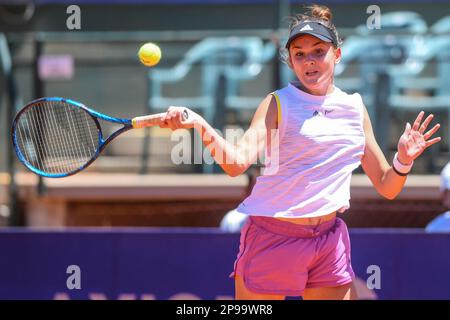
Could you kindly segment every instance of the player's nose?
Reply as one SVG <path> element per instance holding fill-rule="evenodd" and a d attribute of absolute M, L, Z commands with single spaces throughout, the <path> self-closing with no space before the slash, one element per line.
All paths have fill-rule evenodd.
<path fill-rule="evenodd" d="M 314 65 L 316 63 L 314 57 L 313 59 L 312 55 L 307 55 L 305 61 L 305 65 Z"/>

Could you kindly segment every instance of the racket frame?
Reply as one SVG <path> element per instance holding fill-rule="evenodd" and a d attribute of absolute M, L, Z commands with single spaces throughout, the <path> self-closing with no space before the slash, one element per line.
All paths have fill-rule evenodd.
<path fill-rule="evenodd" d="M 17 114 L 14 119 L 11 130 L 12 143 L 19 160 L 31 171 L 41 176 L 51 178 L 60 178 L 69 176 L 77 173 L 80 171 L 85 169 L 96 160 L 107 145 L 116 137 L 122 133 L 127 131 L 133 128 L 131 119 L 125 119 L 108 116 L 87 107 L 82 103 L 69 99 L 58 97 L 44 97 L 32 101 L 25 105 Z M 21 114 L 38 103 L 42 103 L 43 102 L 49 102 L 53 103 L 56 102 L 69 104 L 84 110 L 94 121 L 97 127 L 99 138 L 99 142 L 95 154 L 82 166 L 76 169 L 66 173 L 48 173 L 40 170 L 27 161 L 19 148 L 16 136 L 16 130 L 18 119 L 20 118 Z M 123 125 L 123 127 L 117 130 L 105 139 L 104 139 L 101 126 L 98 120 L 98 118 L 109 122 Z"/>

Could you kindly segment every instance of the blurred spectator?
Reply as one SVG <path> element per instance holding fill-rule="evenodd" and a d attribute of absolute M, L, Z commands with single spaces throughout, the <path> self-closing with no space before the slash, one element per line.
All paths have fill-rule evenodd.
<path fill-rule="evenodd" d="M 426 232 L 450 232 L 450 211 L 446 211 L 435 218 L 430 222 L 428 224 L 425 228 Z M 447 208 L 445 209 L 450 210 L 450 161 L 444 168 L 441 173 L 441 196 L 442 204 Z"/>
<path fill-rule="evenodd" d="M 227 232 L 239 232 L 247 220 L 249 215 L 240 213 L 235 209 L 233 209 L 226 214 L 221 221 L 220 225 L 220 229 Z M 252 190 L 257 178 L 260 174 L 260 169 L 256 167 L 251 167 L 245 172 L 248 177 L 248 184 L 246 192 L 245 197 L 249 196 Z"/>

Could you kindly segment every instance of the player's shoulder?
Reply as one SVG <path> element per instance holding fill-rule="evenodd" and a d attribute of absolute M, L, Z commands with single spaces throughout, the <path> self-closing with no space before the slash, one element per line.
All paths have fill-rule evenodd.
<path fill-rule="evenodd" d="M 335 94 L 338 95 L 355 99 L 361 99 L 361 94 L 357 92 L 348 92 L 336 86 L 335 87 Z"/>
<path fill-rule="evenodd" d="M 293 91 L 294 85 L 290 83 L 289 83 L 285 86 L 280 88 L 270 93 L 276 97 L 279 97 L 283 95 L 287 95 L 295 93 Z"/>
<path fill-rule="evenodd" d="M 336 91 L 336 96 L 340 97 L 340 99 L 347 101 L 352 105 L 357 106 L 363 107 L 364 105 L 363 98 L 361 94 L 357 92 L 352 92 L 350 93 L 343 90 L 337 87 L 335 87 Z"/>

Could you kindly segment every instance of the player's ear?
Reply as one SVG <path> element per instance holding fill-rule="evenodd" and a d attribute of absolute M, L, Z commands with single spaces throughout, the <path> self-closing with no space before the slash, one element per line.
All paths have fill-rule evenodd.
<path fill-rule="evenodd" d="M 292 58 L 291 60 L 291 56 L 288 52 L 287 58 L 285 59 L 286 63 L 289 67 L 291 69 L 293 69 Z"/>
<path fill-rule="evenodd" d="M 279 51 L 280 57 L 283 62 L 287 64 L 290 69 L 293 69 L 293 66 L 290 53 L 289 54 L 289 49 L 285 48 L 281 48 Z"/>
<path fill-rule="evenodd" d="M 337 64 L 341 61 L 342 55 L 341 48 L 336 48 L 335 50 L 334 48 L 335 58 L 335 64 Z"/>

